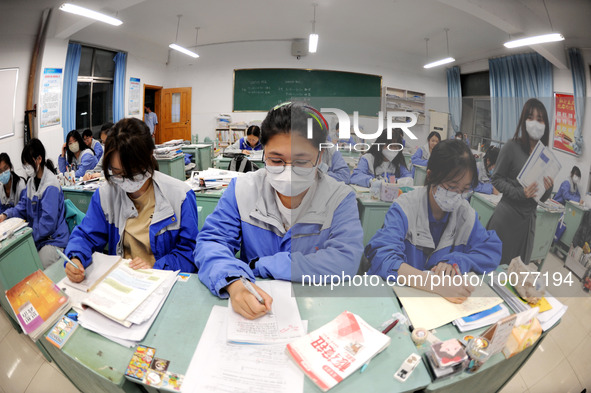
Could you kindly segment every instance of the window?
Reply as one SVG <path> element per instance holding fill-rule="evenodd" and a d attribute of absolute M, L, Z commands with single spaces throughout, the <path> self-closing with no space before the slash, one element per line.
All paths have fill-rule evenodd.
<path fill-rule="evenodd" d="M 491 117 L 490 96 L 489 71 L 461 75 L 462 99 L 462 116 L 461 131 L 469 136 L 471 147 L 475 149 L 481 142 L 486 147 L 490 146 L 491 138 Z"/>
<path fill-rule="evenodd" d="M 115 68 L 114 59 L 116 52 L 86 46 L 82 46 L 79 73 L 77 81 L 76 122 L 76 129 L 81 130 L 90 128 L 97 136 L 102 124 L 113 120 L 113 83 Z"/>

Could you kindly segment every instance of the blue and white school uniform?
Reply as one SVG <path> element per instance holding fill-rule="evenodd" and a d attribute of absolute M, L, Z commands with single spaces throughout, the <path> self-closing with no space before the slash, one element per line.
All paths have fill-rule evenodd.
<path fill-rule="evenodd" d="M 374 155 L 367 153 L 360 157 L 357 167 L 353 171 L 350 178 L 350 183 L 364 187 L 370 187 L 371 180 L 377 177 L 382 177 L 382 178 L 395 176 L 397 178 L 412 177 L 411 172 L 403 166 L 397 166 L 392 162 L 385 160 L 376 168 L 374 174 Z"/>
<path fill-rule="evenodd" d="M 580 202 L 581 197 L 577 185 L 572 182 L 572 178 L 569 177 L 569 179 L 564 181 L 561 185 L 559 189 L 553 198 L 556 201 L 564 205 L 567 201 Z"/>
<path fill-rule="evenodd" d="M 100 160 L 103 154 L 103 148 L 100 142 L 95 139 L 93 139 L 90 148 L 94 151 L 97 161 Z"/>
<path fill-rule="evenodd" d="M 328 148 L 323 148 L 322 150 L 323 152 L 319 169 L 326 173 L 333 178 L 338 181 L 348 184 L 350 176 L 350 170 L 348 166 L 344 160 L 341 153 L 334 147 Z"/>
<path fill-rule="evenodd" d="M 485 167 L 483 161 L 477 161 L 478 182 L 478 185 L 474 188 L 474 192 L 477 192 L 485 194 L 489 194 L 489 195 L 493 193 L 493 186 L 491 180 L 488 175 Z"/>
<path fill-rule="evenodd" d="M 11 184 L 10 189 L 10 196 L 7 196 L 5 190 L 4 185 L 0 185 L 0 214 L 4 212 L 4 211 L 17 205 L 23 195 L 26 194 L 26 181 L 22 178 L 20 178 L 16 187 L 16 192 L 13 188 L 13 184 Z M 13 182 L 14 178 L 11 173 Z"/>
<path fill-rule="evenodd" d="M 85 149 L 79 154 L 81 155 L 77 158 L 74 156 L 70 165 L 71 169 L 75 171 L 75 177 L 82 177 L 86 172 L 95 168 L 98 162 L 97 158 L 94 153 L 91 149 Z M 68 163 L 66 157 L 60 155 L 58 158 L 58 162 L 59 170 L 63 173 L 67 171 L 67 167 Z"/>
<path fill-rule="evenodd" d="M 193 253 L 198 232 L 197 225 L 198 221 L 196 199 L 194 192 L 184 183 L 160 172 L 156 171 L 151 178 L 155 197 L 154 213 L 149 227 L 150 241 L 150 249 L 155 259 L 154 269 L 169 270 L 179 270 L 190 273 L 197 271 L 193 262 Z M 86 268 L 92 261 L 91 256 L 94 251 L 102 251 L 108 244 L 108 255 L 124 255 L 123 236 L 127 220 L 139 215 L 127 193 L 118 186 L 107 182 L 100 186 L 93 196 L 84 219 L 73 231 L 65 253 L 69 258 L 78 257 Z"/>
<path fill-rule="evenodd" d="M 308 275 L 313 278 L 325 275 L 353 275 L 357 272 L 363 247 L 363 234 L 359 218 L 356 197 L 352 189 L 321 172 L 317 173 L 317 180 L 308 190 L 300 206 L 289 213 L 294 220 L 285 219 L 286 208 L 282 206 L 275 191 L 266 178 L 267 171 L 259 170 L 232 180 L 213 213 L 208 216 L 198 237 L 195 258 L 200 280 L 217 296 L 226 297 L 225 287 L 238 277 L 243 276 L 253 280 L 258 277 L 300 282 Z M 240 260 L 234 256 L 240 250 Z"/>
<path fill-rule="evenodd" d="M 454 211 L 446 214 L 440 221 L 433 217 L 428 199 L 428 186 L 402 195 L 392 204 L 386 215 L 384 226 L 374 235 L 365 249 L 365 255 L 372 265 L 368 272 L 385 278 L 391 275 L 396 275 L 403 262 L 420 270 L 429 270 L 440 262 L 456 263 L 462 273 L 473 271 L 478 274 L 495 270 L 501 259 L 502 243 L 494 231 L 487 231 L 480 223 L 476 213 L 466 200 L 461 201 L 461 205 Z"/>
<path fill-rule="evenodd" d="M 262 150 L 264 146 L 260 143 L 260 139 L 257 143 L 255 147 L 250 146 L 247 141 L 245 137 L 242 137 L 232 145 L 225 150 L 230 151 L 243 151 L 241 150 L 255 151 Z"/>

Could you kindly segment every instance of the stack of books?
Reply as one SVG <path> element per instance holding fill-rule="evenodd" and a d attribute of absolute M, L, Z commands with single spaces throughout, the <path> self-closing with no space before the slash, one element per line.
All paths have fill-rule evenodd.
<path fill-rule="evenodd" d="M 6 292 L 6 297 L 19 324 L 25 334 L 35 341 L 56 322 L 70 307 L 69 297 L 46 275 L 40 270 L 37 271 L 28 276 Z"/>

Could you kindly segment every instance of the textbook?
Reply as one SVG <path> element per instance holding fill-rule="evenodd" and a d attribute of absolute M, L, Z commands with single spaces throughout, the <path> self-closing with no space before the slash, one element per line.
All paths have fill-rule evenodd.
<path fill-rule="evenodd" d="M 62 348 L 63 346 L 78 326 L 78 322 L 72 319 L 67 316 L 63 316 L 53 327 L 49 333 L 47 334 L 46 339 L 58 348 Z"/>
<path fill-rule="evenodd" d="M 294 361 L 315 384 L 323 391 L 327 391 L 356 371 L 376 355 L 388 347 L 391 341 L 390 337 L 382 333 L 369 325 L 360 317 L 345 310 L 332 321 L 318 329 L 300 338 L 293 341 L 287 345 L 287 351 Z"/>
<path fill-rule="evenodd" d="M 28 335 L 34 342 L 47 330 L 66 312 L 69 307 L 69 299 L 67 295 L 44 274 L 41 270 L 40 269 L 28 276 L 6 292 L 6 297 L 24 333 Z"/>

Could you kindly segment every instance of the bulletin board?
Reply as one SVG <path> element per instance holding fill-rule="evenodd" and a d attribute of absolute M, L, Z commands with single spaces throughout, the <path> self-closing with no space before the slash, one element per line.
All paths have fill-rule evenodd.
<path fill-rule="evenodd" d="M 19 68 L 5 68 L 0 70 L 0 86 L 3 86 L 0 90 L 0 139 L 6 138 L 15 135 L 16 98 Z"/>

